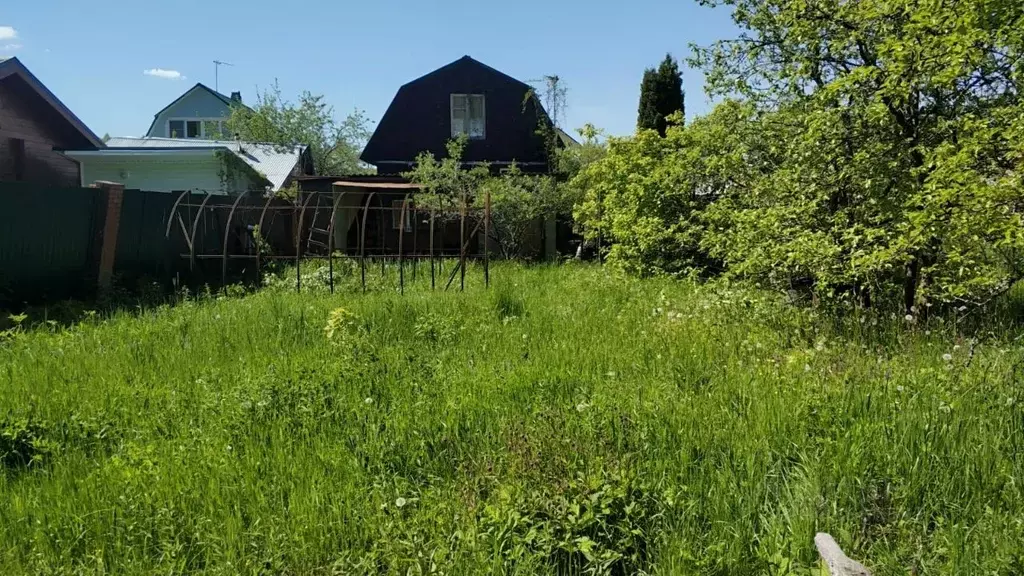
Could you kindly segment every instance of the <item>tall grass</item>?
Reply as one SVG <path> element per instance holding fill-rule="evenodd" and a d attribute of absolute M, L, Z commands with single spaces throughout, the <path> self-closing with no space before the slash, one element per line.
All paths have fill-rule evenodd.
<path fill-rule="evenodd" d="M 817 574 L 813 533 L 830 531 L 850 553 L 882 574 L 1024 574 L 1022 347 L 1002 330 L 980 342 L 958 338 L 948 324 L 916 325 L 894 318 L 855 317 L 839 323 L 756 292 L 654 280 L 626 280 L 594 267 L 502 267 L 487 291 L 475 269 L 464 293 L 431 291 L 422 267 L 403 295 L 379 287 L 363 295 L 350 278 L 333 297 L 308 280 L 298 295 L 282 279 L 247 297 L 221 297 L 10 334 L 0 347 L 0 574 L 467 574 L 496 573 Z"/>

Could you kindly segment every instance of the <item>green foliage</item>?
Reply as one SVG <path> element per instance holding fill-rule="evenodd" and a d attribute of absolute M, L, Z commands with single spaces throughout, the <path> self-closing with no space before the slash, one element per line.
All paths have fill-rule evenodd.
<path fill-rule="evenodd" d="M 986 338 L 974 342 L 937 317 L 914 324 L 868 310 L 843 319 L 787 305 L 771 293 L 713 283 L 624 278 L 588 265 L 524 266 L 503 262 L 493 266 L 491 291 L 475 269 L 464 293 L 432 291 L 423 267 L 401 297 L 391 284 L 362 293 L 357 280 L 332 295 L 303 281 L 303 291 L 267 289 L 244 296 L 206 296 L 140 312 L 105 314 L 73 326 L 25 328 L 0 348 L 0 565 L 1 574 L 552 574 L 810 574 L 817 562 L 813 533 L 827 530 L 853 556 L 880 574 L 1017 574 L 1021 569 L 1024 402 L 1019 385 L 1024 352 L 1015 325 L 985 325 Z"/>
<path fill-rule="evenodd" d="M 707 205 L 735 185 L 733 178 L 740 172 L 748 169 L 742 144 L 742 136 L 735 126 L 749 111 L 738 103 L 720 107 L 712 116 L 698 119 L 689 126 L 671 125 L 663 138 L 653 131 L 642 131 L 630 138 L 612 138 L 606 156 L 584 168 L 571 182 L 571 187 L 584 191 L 584 200 L 578 204 L 575 216 L 584 229 L 588 239 L 610 244 L 608 262 L 629 272 L 645 275 L 661 273 L 681 274 L 704 271 L 716 267 L 702 246 L 706 230 L 700 215 Z"/>
<path fill-rule="evenodd" d="M 611 155 L 609 159 L 581 180 L 594 190 L 578 212 L 593 230 L 612 243 L 611 258 L 638 272 L 677 271 L 694 263 L 693 253 L 705 254 L 729 276 L 834 302 L 900 305 L 907 314 L 920 315 L 935 305 L 979 305 L 1004 292 L 1024 275 L 1024 191 L 1020 179 L 1024 108 L 1020 101 L 1023 6 L 1016 2 L 989 0 L 950 3 L 901 0 L 842 1 L 832 0 L 706 0 L 704 4 L 730 7 L 741 36 L 705 48 L 695 47 L 691 64 L 704 68 L 710 95 L 729 97 L 704 121 L 667 134 L 664 151 L 652 151 L 643 134 Z M 704 207 L 677 201 L 695 193 L 709 201 Z"/>
<path fill-rule="evenodd" d="M 366 173 L 369 169 L 358 160 L 362 148 L 370 134 L 368 122 L 362 111 L 356 110 L 341 120 L 336 118 L 333 107 L 326 103 L 324 96 L 303 92 L 296 103 L 285 100 L 276 82 L 271 88 L 258 95 L 256 104 L 250 108 L 235 106 L 225 125 L 228 132 L 242 141 L 276 144 L 289 147 L 299 145 L 308 145 L 316 175 L 340 175 Z"/>
<path fill-rule="evenodd" d="M 423 186 L 424 192 L 418 195 L 415 200 L 419 210 L 435 209 L 441 219 L 451 221 L 460 218 L 463 210 L 471 210 L 481 218 L 490 196 L 490 224 L 488 228 L 489 238 L 505 258 L 527 257 L 531 240 L 538 240 L 543 219 L 548 216 L 571 211 L 575 199 L 567 188 L 548 175 L 524 174 L 515 164 L 494 176 L 487 165 L 478 165 L 467 169 L 462 163 L 465 138 L 448 142 L 446 158 L 438 160 L 428 153 L 420 156 L 413 170 L 405 174 L 410 180 Z"/>
<path fill-rule="evenodd" d="M 682 76 L 677 61 L 669 53 L 656 69 L 645 69 L 641 85 L 639 110 L 637 126 L 638 130 L 656 130 L 661 136 L 665 136 L 672 115 L 679 113 L 681 122 L 685 115 L 685 108 Z"/>

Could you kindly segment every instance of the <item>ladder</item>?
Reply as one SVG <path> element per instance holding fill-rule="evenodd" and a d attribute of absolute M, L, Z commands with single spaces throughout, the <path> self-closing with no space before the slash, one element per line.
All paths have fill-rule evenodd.
<path fill-rule="evenodd" d="M 313 252 L 313 247 L 317 247 L 323 250 L 325 255 L 330 256 L 329 252 L 330 248 L 330 230 L 317 227 L 318 219 L 321 209 L 320 203 L 318 199 L 312 219 L 310 223 L 309 233 L 307 239 L 307 253 Z"/>

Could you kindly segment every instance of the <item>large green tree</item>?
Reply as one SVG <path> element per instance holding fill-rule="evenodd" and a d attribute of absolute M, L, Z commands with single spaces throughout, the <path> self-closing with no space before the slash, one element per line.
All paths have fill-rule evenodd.
<path fill-rule="evenodd" d="M 661 136 L 665 136 L 669 117 L 678 113 L 684 116 L 685 112 L 684 95 L 681 71 L 678 62 L 668 53 L 657 69 L 652 68 L 645 70 L 642 82 L 638 115 L 638 129 L 648 129 L 657 130 Z"/>
<path fill-rule="evenodd" d="M 702 0 L 702 4 L 731 7 L 741 36 L 695 51 L 693 64 L 705 68 L 710 94 L 740 96 L 757 105 L 762 129 L 773 135 L 773 146 L 782 152 L 772 167 L 730 194 L 716 208 L 716 228 L 725 231 L 712 241 L 712 250 L 732 265 L 731 269 L 779 283 L 808 281 L 822 294 L 857 292 L 864 298 L 899 287 L 907 313 L 919 313 L 935 300 L 978 302 L 1020 278 L 1022 245 L 1020 154 L 1023 5 L 1015 0 L 858 0 Z"/>
<path fill-rule="evenodd" d="M 361 110 L 355 110 L 343 118 L 337 117 L 333 108 L 325 100 L 324 96 L 304 91 L 294 103 L 283 97 L 277 83 L 257 96 L 257 103 L 250 108 L 239 106 L 235 107 L 225 126 L 231 135 L 244 141 L 277 144 L 284 146 L 305 145 L 309 147 L 317 175 L 343 175 L 369 172 L 369 167 L 360 162 L 359 155 L 370 134 L 369 123 Z"/>

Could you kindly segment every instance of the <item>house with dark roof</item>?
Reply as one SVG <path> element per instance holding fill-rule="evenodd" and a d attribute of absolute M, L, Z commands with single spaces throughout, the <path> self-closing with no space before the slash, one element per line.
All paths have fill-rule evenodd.
<path fill-rule="evenodd" d="M 146 135 L 147 137 L 213 140 L 219 138 L 231 139 L 225 128 L 225 124 L 235 106 L 244 106 L 240 91 L 227 96 L 200 83 L 198 83 L 155 114 L 154 119 Z"/>
<path fill-rule="evenodd" d="M 104 147 L 103 142 L 15 57 L 0 62 L 0 181 L 30 182 L 54 186 L 78 186 L 80 182 L 80 169 L 78 163 L 62 154 L 64 149 L 100 149 Z"/>
<path fill-rule="evenodd" d="M 543 137 L 537 130 L 543 125 L 551 126 L 551 120 L 529 85 L 468 56 L 455 61 L 401 86 L 362 153 L 361 159 L 377 168 L 378 174 L 399 174 L 412 168 L 419 153 L 428 152 L 439 158 L 446 154 L 446 142 L 461 135 L 468 139 L 462 159 L 468 164 L 485 162 L 498 169 L 515 163 L 525 172 L 548 172 L 547 148 Z"/>

